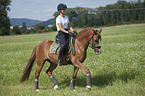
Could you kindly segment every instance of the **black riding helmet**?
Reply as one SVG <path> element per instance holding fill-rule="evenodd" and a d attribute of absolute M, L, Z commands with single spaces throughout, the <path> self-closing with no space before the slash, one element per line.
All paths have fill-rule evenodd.
<path fill-rule="evenodd" d="M 67 6 L 64 4 L 62 3 L 58 5 L 57 8 L 58 11 L 63 9 L 67 9 Z"/>

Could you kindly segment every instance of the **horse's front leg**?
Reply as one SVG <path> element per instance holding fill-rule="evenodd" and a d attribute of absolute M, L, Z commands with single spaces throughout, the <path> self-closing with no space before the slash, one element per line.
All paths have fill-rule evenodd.
<path fill-rule="evenodd" d="M 86 73 L 86 81 L 87 85 L 86 88 L 87 90 L 91 90 L 91 75 L 89 69 L 82 64 L 81 62 L 78 62 L 74 65 L 77 67 L 85 71 Z"/>
<path fill-rule="evenodd" d="M 78 67 L 74 67 L 74 70 L 71 82 L 70 83 L 70 89 L 73 90 L 75 89 L 75 81 L 77 73 L 79 69 Z"/>
<path fill-rule="evenodd" d="M 46 73 L 49 77 L 52 82 L 53 82 L 54 86 L 54 90 L 57 90 L 58 88 L 58 83 L 54 76 L 52 74 L 53 70 L 57 67 L 57 64 L 50 63 L 50 67 L 47 69 Z"/>
<path fill-rule="evenodd" d="M 86 89 L 89 90 L 87 89 L 91 90 L 91 75 L 89 71 L 87 74 L 86 72 L 86 80 L 87 84 Z"/>

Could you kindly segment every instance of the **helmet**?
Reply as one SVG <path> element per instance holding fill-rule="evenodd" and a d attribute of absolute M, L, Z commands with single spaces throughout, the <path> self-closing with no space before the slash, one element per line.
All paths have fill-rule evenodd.
<path fill-rule="evenodd" d="M 64 4 L 62 3 L 58 5 L 57 8 L 58 11 L 62 9 L 67 9 L 67 6 Z"/>

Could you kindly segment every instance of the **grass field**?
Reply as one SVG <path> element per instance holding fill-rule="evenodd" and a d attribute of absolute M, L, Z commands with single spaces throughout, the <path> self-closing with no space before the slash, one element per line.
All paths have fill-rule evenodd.
<path fill-rule="evenodd" d="M 72 75 L 73 70 L 73 66 L 70 65 L 66 66 L 58 66 L 55 70 L 53 74 L 59 83 L 59 90 L 53 90 L 53 84 L 48 77 L 45 72 L 49 66 L 49 63 L 45 63 L 45 65 L 42 70 L 39 79 L 39 85 L 40 91 L 36 92 L 34 89 L 34 75 L 36 68 L 36 63 L 31 72 L 29 80 L 23 83 L 18 82 L 26 65 L 26 62 L 35 46 L 44 40 L 54 40 L 54 36 L 58 33 L 54 32 L 42 34 L 38 34 L 18 36 L 10 36 L 0 37 L 0 96 L 58 96 L 145 96 L 145 24 L 139 24 L 137 25 L 126 25 L 122 26 L 104 27 L 102 33 L 102 43 L 101 41 L 102 49 L 102 53 L 99 55 L 95 55 L 93 50 L 89 47 L 87 58 L 83 65 L 87 66 L 91 70 L 92 83 L 92 90 L 88 92 L 85 88 L 86 84 L 86 79 L 85 72 L 80 69 L 77 76 L 76 85 L 76 91 L 72 91 L 69 89 L 69 85 Z M 82 29 L 76 29 L 78 31 Z"/>

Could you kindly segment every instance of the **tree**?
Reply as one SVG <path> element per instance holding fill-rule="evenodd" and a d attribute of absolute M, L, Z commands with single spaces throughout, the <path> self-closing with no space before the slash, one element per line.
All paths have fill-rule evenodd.
<path fill-rule="evenodd" d="M 7 15 L 8 11 L 10 11 L 10 8 L 8 6 L 10 5 L 11 1 L 12 0 L 0 0 L 0 35 L 9 35 L 10 33 L 10 21 Z"/>
<path fill-rule="evenodd" d="M 37 32 L 35 33 L 41 33 L 41 32 L 45 27 L 39 24 L 37 24 L 34 26 L 34 30 Z"/>
<path fill-rule="evenodd" d="M 27 30 L 27 28 L 25 22 L 23 22 L 23 24 L 21 28 L 21 32 L 22 34 L 26 32 Z"/>
<path fill-rule="evenodd" d="M 21 34 L 20 30 L 18 26 L 14 26 L 11 32 L 13 34 Z"/>

